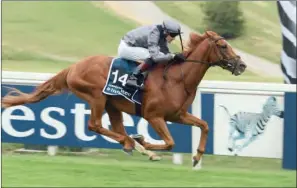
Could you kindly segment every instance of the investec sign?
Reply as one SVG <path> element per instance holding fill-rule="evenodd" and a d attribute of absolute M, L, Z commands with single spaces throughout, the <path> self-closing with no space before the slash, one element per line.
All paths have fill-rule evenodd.
<path fill-rule="evenodd" d="M 88 104 L 83 101 L 72 94 L 64 94 L 57 96 L 52 96 L 41 102 L 33 104 L 23 105 L 2 109 L 2 124 L 1 128 L 2 134 L 2 142 L 8 142 L 34 144 L 59 145 L 62 146 L 89 147 L 112 148 L 121 148 L 121 146 L 115 141 L 107 137 L 96 134 L 87 129 L 87 125 L 90 113 Z M 137 134 L 136 133 L 144 135 L 147 141 L 154 143 L 163 143 L 147 121 L 141 118 L 123 113 L 124 117 L 124 125 L 129 135 L 130 134 Z M 191 127 L 168 122 L 168 126 L 176 142 L 176 145 L 173 151 L 178 152 L 191 152 Z M 35 88 L 32 86 L 25 86 L 9 85 L 9 87 L 15 87 L 25 92 L 30 92 Z M 110 121 L 107 113 L 104 113 L 102 118 L 103 120 L 103 126 L 110 129 Z M 2 88 L 2 97 L 7 93 L 6 89 Z"/>

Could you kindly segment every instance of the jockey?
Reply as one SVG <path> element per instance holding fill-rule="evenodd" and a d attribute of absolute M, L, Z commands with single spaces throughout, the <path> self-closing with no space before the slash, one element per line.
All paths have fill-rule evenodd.
<path fill-rule="evenodd" d="M 125 59 L 135 61 L 141 60 L 145 62 L 140 64 L 128 78 L 126 84 L 128 86 L 140 88 L 138 84 L 138 77 L 155 63 L 162 63 L 167 62 L 174 59 L 175 61 L 180 62 L 185 61 L 185 57 L 181 54 L 174 54 L 169 52 L 168 43 L 170 43 L 179 35 L 181 41 L 181 28 L 179 24 L 173 21 L 169 20 L 165 20 L 162 24 L 158 24 L 139 27 L 127 33 L 122 39 L 118 48 L 118 56 Z M 182 46 L 182 40 L 181 43 Z"/>

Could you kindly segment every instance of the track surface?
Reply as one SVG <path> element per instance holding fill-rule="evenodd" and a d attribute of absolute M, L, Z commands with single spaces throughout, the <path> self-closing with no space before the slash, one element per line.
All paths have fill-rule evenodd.
<path fill-rule="evenodd" d="M 100 153 L 93 154 L 88 156 L 56 156 L 52 157 L 42 154 L 26 154 L 6 153 L 2 155 L 2 186 L 42 186 L 77 186 L 81 187 L 98 186 L 160 186 L 164 187 L 183 186 L 225 186 L 223 187 L 232 186 L 285 186 L 296 187 L 296 171 L 286 171 L 281 169 L 281 161 L 273 159 L 265 159 L 219 156 L 205 156 L 203 160 L 202 170 L 196 171 L 192 171 L 191 166 L 190 155 L 184 155 L 184 165 L 176 165 L 172 164 L 170 155 L 164 156 L 163 160 L 159 162 L 154 162 L 148 161 L 147 157 L 141 155 L 135 152 L 133 156 L 125 155 L 122 151 L 114 150 L 107 150 Z"/>

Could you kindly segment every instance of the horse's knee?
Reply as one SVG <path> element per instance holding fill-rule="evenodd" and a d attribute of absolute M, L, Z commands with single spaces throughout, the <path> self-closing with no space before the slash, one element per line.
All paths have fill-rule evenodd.
<path fill-rule="evenodd" d="M 199 126 L 202 132 L 206 134 L 208 134 L 209 131 L 209 127 L 207 122 L 205 121 L 201 121 Z"/>
<path fill-rule="evenodd" d="M 204 133 L 207 134 L 208 134 L 209 130 L 208 124 L 207 123 L 203 130 Z"/>
<path fill-rule="evenodd" d="M 166 150 L 172 150 L 173 149 L 175 145 L 174 141 L 169 141 L 171 142 L 166 143 Z"/>

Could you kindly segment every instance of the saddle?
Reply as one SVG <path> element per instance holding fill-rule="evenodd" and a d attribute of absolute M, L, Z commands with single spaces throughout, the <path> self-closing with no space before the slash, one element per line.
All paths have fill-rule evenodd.
<path fill-rule="evenodd" d="M 108 75 L 107 81 L 103 90 L 103 94 L 104 93 L 108 95 L 118 96 L 122 96 L 129 100 L 130 101 L 135 103 L 141 104 L 141 100 L 143 91 L 137 88 L 126 86 L 126 82 L 128 78 L 128 77 L 139 64 L 143 62 L 139 61 L 134 61 L 123 59 L 124 58 L 115 57 L 112 61 Z M 146 72 L 142 72 L 140 78 L 138 78 L 138 80 L 140 84 L 144 84 L 145 81 L 149 73 L 149 71 L 144 71 Z M 164 79 L 166 79 L 166 73 L 168 69 L 173 63 L 174 62 L 169 62 L 165 67 L 163 75 Z M 150 67 L 153 68 L 154 66 Z"/>
<path fill-rule="evenodd" d="M 143 91 L 136 88 L 134 88 L 126 86 L 126 82 L 128 78 L 128 77 L 139 64 L 140 62 L 123 59 L 124 58 L 115 57 L 112 61 L 108 75 L 107 81 L 103 90 L 103 91 L 106 95 L 119 96 L 125 97 L 128 100 L 134 103 L 141 104 Z M 144 82 L 148 74 L 148 72 L 143 72 L 140 81 Z"/>

